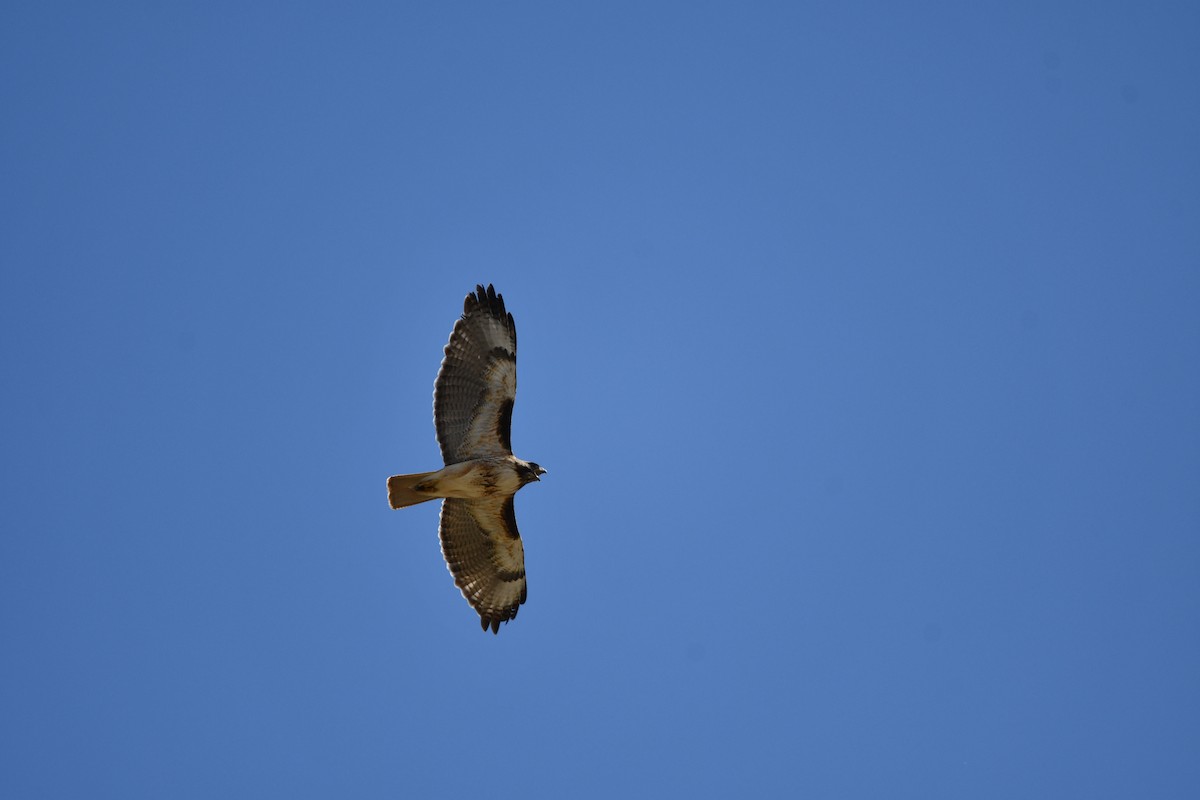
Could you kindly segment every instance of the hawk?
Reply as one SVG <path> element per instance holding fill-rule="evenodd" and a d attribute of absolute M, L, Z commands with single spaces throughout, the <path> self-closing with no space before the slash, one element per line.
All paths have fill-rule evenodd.
<path fill-rule="evenodd" d="M 480 617 L 482 629 L 498 633 L 500 624 L 515 618 L 527 595 L 523 546 L 517 527 L 513 496 L 522 486 L 538 480 L 547 471 L 537 464 L 514 457 L 511 446 L 511 421 L 516 389 L 516 331 L 513 318 L 493 286 L 477 285 L 475 293 L 466 295 L 463 313 L 451 333 L 434 387 L 434 423 L 445 466 L 439 471 L 393 476 L 387 480 L 389 503 L 395 509 L 442 498 L 439 532 L 443 556 L 458 588 Z"/>

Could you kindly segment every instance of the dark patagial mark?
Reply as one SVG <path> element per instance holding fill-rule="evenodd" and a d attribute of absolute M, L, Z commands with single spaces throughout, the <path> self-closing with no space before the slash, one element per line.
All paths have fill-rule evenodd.
<path fill-rule="evenodd" d="M 515 539 L 519 538 L 519 532 L 515 515 L 515 509 L 513 496 L 509 496 L 506 500 L 503 507 L 502 512 L 504 519 L 506 531 L 511 538 Z"/>
<path fill-rule="evenodd" d="M 498 570 L 496 574 L 500 579 L 506 582 L 514 582 L 518 581 L 525 576 L 525 572 L 522 568 L 521 570 Z"/>
<path fill-rule="evenodd" d="M 510 351 L 505 347 L 498 345 L 492 348 L 489 352 L 489 357 L 493 360 L 506 360 L 511 362 L 515 362 L 516 358 L 515 354 Z"/>
<path fill-rule="evenodd" d="M 508 453 L 512 453 L 511 438 L 511 425 L 514 401 L 511 397 L 502 403 L 498 413 L 496 433 L 502 446 Z"/>

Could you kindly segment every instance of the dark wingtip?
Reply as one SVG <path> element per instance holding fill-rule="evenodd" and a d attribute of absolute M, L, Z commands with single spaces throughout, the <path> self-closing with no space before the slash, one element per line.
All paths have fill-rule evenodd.
<path fill-rule="evenodd" d="M 481 629 L 485 632 L 490 629 L 494 635 L 498 633 L 501 623 L 507 623 L 513 617 L 515 617 L 515 613 L 507 619 L 501 616 L 481 616 Z"/>
<path fill-rule="evenodd" d="M 511 315 L 506 311 L 502 294 L 495 291 L 493 283 L 485 286 L 477 283 L 475 292 L 467 295 L 464 302 L 464 316 L 468 315 L 474 310 L 481 307 L 487 309 L 493 316 L 502 321 L 507 320 L 510 327 L 513 325 Z"/>

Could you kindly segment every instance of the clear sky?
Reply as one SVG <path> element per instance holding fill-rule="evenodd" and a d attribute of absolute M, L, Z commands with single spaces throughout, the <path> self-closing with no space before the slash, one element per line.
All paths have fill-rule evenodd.
<path fill-rule="evenodd" d="M 1200 6 L 1193 3 L 59 3 L 8 1 L 0 10 L 0 499 L 0 796 L 15 798 L 509 797 L 1112 798 L 1200 797 Z M 432 382 L 463 297 L 479 282 L 496 284 L 515 316 L 521 341 L 515 451 L 550 470 L 516 499 L 529 573 L 529 601 L 497 637 L 483 632 L 440 559 L 436 504 L 390 511 L 385 477 L 441 466 L 431 419 Z"/>

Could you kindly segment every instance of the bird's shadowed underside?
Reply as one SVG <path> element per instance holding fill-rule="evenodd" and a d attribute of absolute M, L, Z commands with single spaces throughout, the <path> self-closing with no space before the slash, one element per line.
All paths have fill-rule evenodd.
<path fill-rule="evenodd" d="M 390 507 L 400 508 L 442 498 L 439 530 L 443 556 L 459 590 L 480 616 L 482 628 L 497 633 L 501 623 L 514 619 L 527 597 L 523 544 L 518 531 L 513 500 L 518 489 L 547 472 L 537 464 L 514 457 L 511 450 L 511 420 L 516 389 L 516 332 L 512 315 L 506 311 L 503 299 L 490 285 L 466 296 L 463 315 L 454 325 L 434 387 L 434 422 L 445 466 L 439 471 L 392 476 L 387 480 Z"/>

